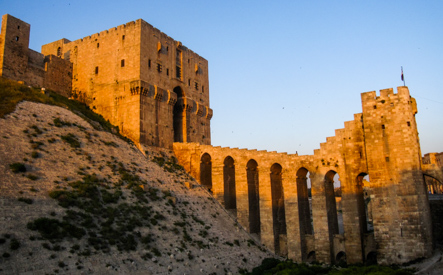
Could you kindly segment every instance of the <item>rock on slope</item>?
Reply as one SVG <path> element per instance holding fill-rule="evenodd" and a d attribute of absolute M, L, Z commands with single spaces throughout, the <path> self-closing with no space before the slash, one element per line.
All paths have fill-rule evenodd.
<path fill-rule="evenodd" d="M 153 148 L 143 154 L 136 147 L 107 132 L 97 130 L 84 120 L 66 109 L 37 103 L 23 102 L 17 105 L 16 111 L 0 120 L 0 273 L 13 274 L 217 274 L 238 273 L 240 269 L 249 269 L 260 264 L 262 259 L 274 256 L 255 243 L 251 238 L 227 213 L 219 203 L 177 164 L 171 152 Z"/>

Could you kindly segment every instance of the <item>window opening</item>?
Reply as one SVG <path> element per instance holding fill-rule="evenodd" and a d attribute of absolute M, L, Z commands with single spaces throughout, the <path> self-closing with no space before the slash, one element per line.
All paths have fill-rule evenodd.
<path fill-rule="evenodd" d="M 271 166 L 270 173 L 271 186 L 272 208 L 273 224 L 274 242 L 275 252 L 280 255 L 287 255 L 286 228 L 285 210 L 284 201 L 284 191 L 282 181 L 282 166 L 276 163 Z"/>
<path fill-rule="evenodd" d="M 15 38 L 15 41 L 19 41 L 19 37 L 17 35 Z"/>
<path fill-rule="evenodd" d="M 200 170 L 200 180 L 202 185 L 206 187 L 210 192 L 212 189 L 212 165 L 211 156 L 207 153 L 206 153 L 201 157 Z"/>
<path fill-rule="evenodd" d="M 122 40 L 125 40 L 125 35 L 122 35 Z"/>
<path fill-rule="evenodd" d="M 195 89 L 198 90 L 199 89 L 199 85 L 198 82 L 195 82 Z"/>
<path fill-rule="evenodd" d="M 158 63 L 157 64 L 157 70 L 158 72 L 162 72 L 162 65 Z"/>
<path fill-rule="evenodd" d="M 248 161 L 246 169 L 247 175 L 248 194 L 249 208 L 249 227 L 250 233 L 256 234 L 260 234 L 260 218 L 259 195 L 259 182 L 258 165 L 255 160 L 252 159 Z"/>
<path fill-rule="evenodd" d="M 125 61 L 123 58 L 121 61 L 121 67 L 124 67 L 125 65 Z"/>
<path fill-rule="evenodd" d="M 57 52 L 57 56 L 59 56 L 60 58 L 61 54 L 61 47 L 58 47 Z"/>
<path fill-rule="evenodd" d="M 182 77 L 182 53 L 178 48 L 176 51 L 176 78 L 181 79 Z"/>
<path fill-rule="evenodd" d="M 99 69 L 98 65 L 96 68 L 95 66 L 95 74 L 98 74 L 99 70 Z"/>
<path fill-rule="evenodd" d="M 233 214 L 236 215 L 236 199 L 235 176 L 235 168 L 234 159 L 229 156 L 225 158 L 224 163 L 223 171 L 224 179 L 224 199 L 225 209 L 230 210 L 232 210 Z"/>
<path fill-rule="evenodd" d="M 313 235 L 313 221 L 311 203 L 311 184 L 309 176 L 310 175 L 309 171 L 305 168 L 300 168 L 296 174 L 296 180 L 297 192 L 299 215 L 299 225 L 301 240 L 301 246 L 302 256 L 303 262 L 309 258 L 307 244 L 306 235 Z"/>
<path fill-rule="evenodd" d="M 100 44 L 98 42 L 97 44 L 97 48 L 99 48 Z"/>
<path fill-rule="evenodd" d="M 149 58 L 148 63 L 148 67 L 151 68 L 151 60 Z"/>

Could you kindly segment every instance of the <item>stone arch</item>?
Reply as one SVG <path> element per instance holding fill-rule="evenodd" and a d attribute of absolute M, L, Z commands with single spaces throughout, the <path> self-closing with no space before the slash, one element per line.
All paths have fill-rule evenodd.
<path fill-rule="evenodd" d="M 372 251 L 368 253 L 366 257 L 366 264 L 369 265 L 373 265 L 377 264 L 377 253 L 374 251 Z"/>
<path fill-rule="evenodd" d="M 180 86 L 176 86 L 173 90 L 173 92 L 177 94 L 177 101 L 175 105 L 174 104 L 173 117 L 174 142 L 186 142 L 187 140 L 186 120 L 187 118 L 186 113 L 186 109 L 183 105 L 183 100 L 184 94 L 183 90 Z"/>
<path fill-rule="evenodd" d="M 224 179 L 224 204 L 226 209 L 229 210 L 233 210 L 235 215 L 236 209 L 236 197 L 235 174 L 235 165 L 234 160 L 231 156 L 227 156 L 224 161 L 223 173 Z"/>
<path fill-rule="evenodd" d="M 369 231 L 368 218 L 368 209 L 367 205 L 369 201 L 365 199 L 366 196 L 369 200 L 369 196 L 367 194 L 365 195 L 364 187 L 366 180 L 364 179 L 368 177 L 369 176 L 365 173 L 361 173 L 357 176 L 356 181 L 356 195 L 358 212 L 359 222 L 362 234 L 366 233 Z"/>
<path fill-rule="evenodd" d="M 337 212 L 337 208 L 335 196 L 334 185 L 334 180 L 335 176 L 337 173 L 335 171 L 331 170 L 325 175 L 324 184 L 326 200 L 326 205 L 328 224 L 329 233 L 332 234 L 339 234 L 339 229 Z"/>
<path fill-rule="evenodd" d="M 200 169 L 200 183 L 204 186 L 210 191 L 212 191 L 212 164 L 211 157 L 208 153 L 204 153 L 201 158 Z"/>
<path fill-rule="evenodd" d="M 330 256 L 332 262 L 336 258 L 334 254 L 334 235 L 339 235 L 339 224 L 337 212 L 337 206 L 335 193 L 334 186 L 335 179 L 339 179 L 336 171 L 330 170 L 326 174 L 324 178 L 324 185 L 326 206 L 326 210 L 328 226 L 328 230 L 330 250 Z"/>
<path fill-rule="evenodd" d="M 442 182 L 435 177 L 429 174 L 425 173 L 423 173 L 424 181 L 426 185 L 426 189 L 428 194 L 443 194 L 443 187 Z"/>
<path fill-rule="evenodd" d="M 248 189 L 249 209 L 249 227 L 250 233 L 254 233 L 260 235 L 261 230 L 260 229 L 260 218 L 259 195 L 259 179 L 258 166 L 257 162 L 253 159 L 252 159 L 247 162 L 246 168 Z"/>
<path fill-rule="evenodd" d="M 364 260 L 365 251 L 365 247 L 364 242 L 365 234 L 369 232 L 368 210 L 369 196 L 366 194 L 365 196 L 364 185 L 365 179 L 369 176 L 365 173 L 360 173 L 356 179 L 356 190 L 355 194 L 358 219 L 360 235 L 360 239 L 362 255 Z M 368 198 L 366 201 L 365 197 Z"/>
<path fill-rule="evenodd" d="M 308 258 L 307 248 L 307 244 L 306 235 L 313 235 L 312 215 L 309 198 L 308 185 L 308 177 L 309 171 L 303 167 L 298 170 L 296 174 L 296 178 L 298 206 L 299 219 L 300 237 L 302 260 L 304 261 Z"/>
<path fill-rule="evenodd" d="M 340 266 L 346 265 L 347 260 L 346 259 L 346 253 L 344 251 L 340 251 L 339 254 L 338 252 L 335 258 L 335 262 Z"/>
<path fill-rule="evenodd" d="M 315 261 L 316 261 L 316 255 L 315 251 L 310 251 L 308 254 L 306 261 L 306 262 L 311 263 Z"/>
<path fill-rule="evenodd" d="M 270 171 L 271 185 L 272 207 L 273 220 L 274 242 L 275 253 L 282 255 L 287 255 L 286 221 L 285 216 L 284 193 L 282 181 L 282 167 L 279 163 L 274 163 L 271 167 Z"/>

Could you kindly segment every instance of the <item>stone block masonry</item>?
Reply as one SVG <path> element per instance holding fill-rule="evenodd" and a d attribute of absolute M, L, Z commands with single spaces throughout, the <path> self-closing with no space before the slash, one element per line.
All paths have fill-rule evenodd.
<path fill-rule="evenodd" d="M 2 24 L 0 36 L 0 77 L 6 78 L 17 81 L 21 81 L 27 85 L 42 87 L 53 90 L 65 96 L 69 96 L 71 89 L 72 64 L 68 61 L 52 55 L 44 55 L 29 49 L 30 25 L 10 15 L 7 14 L 2 16 Z"/>
<path fill-rule="evenodd" d="M 216 199 L 254 236 L 276 253 L 301 262 L 317 261 L 329 263 L 377 262 L 384 264 L 400 264 L 422 257 L 429 257 L 432 252 L 432 226 L 427 190 L 440 190 L 443 177 L 441 166 L 441 155 L 429 155 L 422 161 L 416 121 L 417 106 L 407 87 L 398 87 L 396 94 L 392 89 L 381 90 L 378 97 L 375 91 L 362 94 L 362 113 L 357 114 L 316 150 L 313 155 L 301 156 L 273 152 L 215 147 L 211 146 L 210 122 L 213 112 L 209 105 L 208 61 L 141 19 L 73 41 L 64 38 L 42 46 L 42 54 L 29 50 L 30 25 L 9 15 L 3 15 L 0 37 L 0 76 L 35 86 L 44 87 L 84 103 L 118 127 L 122 133 L 141 147 L 147 145 L 173 149 L 179 161 L 200 183 L 211 191 Z M 432 187 L 426 187 L 425 176 L 434 180 Z"/>
<path fill-rule="evenodd" d="M 3 16 L 0 40 L 0 77 L 23 82 L 28 85 L 46 88 L 82 102 L 117 126 L 122 133 L 138 144 L 151 145 L 172 149 L 173 142 L 197 142 L 203 144 L 211 144 L 210 122 L 213 112 L 209 105 L 209 92 L 208 61 L 141 19 L 73 41 L 64 38 L 42 46 L 42 54 L 29 50 L 30 25 L 8 14 Z"/>
<path fill-rule="evenodd" d="M 72 85 L 72 96 L 88 104 L 94 110 L 102 115 L 113 124 L 119 127 L 122 133 L 138 143 L 172 149 L 172 142 L 198 142 L 202 144 L 210 144 L 210 120 L 213 112 L 209 107 L 209 95 L 208 62 L 184 46 L 153 27 L 140 19 L 75 41 L 64 39 L 42 46 L 43 55 L 53 54 L 71 62 L 73 66 Z"/>

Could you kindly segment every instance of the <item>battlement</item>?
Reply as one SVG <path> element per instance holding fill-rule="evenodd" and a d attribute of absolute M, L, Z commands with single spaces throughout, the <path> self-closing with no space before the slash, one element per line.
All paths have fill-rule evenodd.
<path fill-rule="evenodd" d="M 65 38 L 58 40 L 48 44 L 42 46 L 42 52 L 44 52 L 43 48 L 47 45 L 53 44 L 55 43 L 63 45 L 73 42 L 74 44 L 79 43 L 86 43 L 100 39 L 103 39 L 109 36 L 116 35 L 124 35 L 125 32 L 135 30 L 135 29 L 145 27 L 154 33 L 152 35 L 160 39 L 165 40 L 173 41 L 175 45 L 179 45 L 181 49 L 196 57 L 200 59 L 207 60 L 202 57 L 185 46 L 181 44 L 181 42 L 175 40 L 169 36 L 142 19 L 137 19 L 139 20 L 129 22 L 94 34 L 89 35 L 79 39 L 71 41 Z"/>
<path fill-rule="evenodd" d="M 397 87 L 397 93 L 394 93 L 393 88 L 384 89 L 380 90 L 380 95 L 378 96 L 376 95 L 376 91 L 372 91 L 363 93 L 361 95 L 362 100 L 362 104 L 366 104 L 370 103 L 373 104 L 380 103 L 380 101 L 383 105 L 386 101 L 408 101 L 410 100 L 410 96 L 409 92 L 408 87 L 404 86 L 399 86 L 401 87 Z"/>

